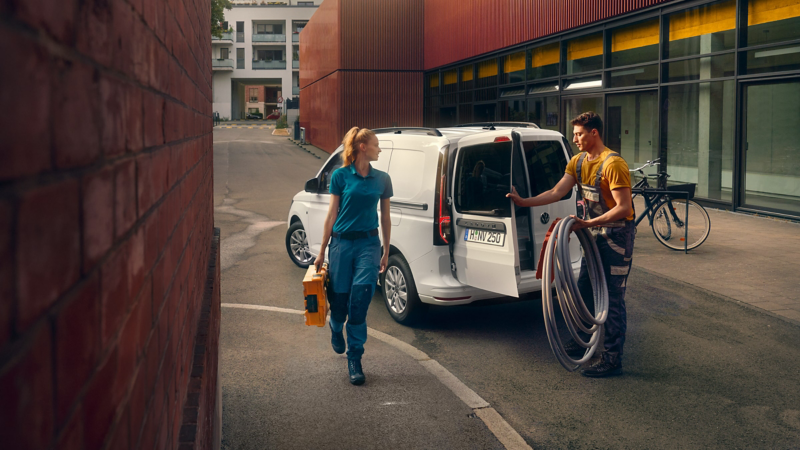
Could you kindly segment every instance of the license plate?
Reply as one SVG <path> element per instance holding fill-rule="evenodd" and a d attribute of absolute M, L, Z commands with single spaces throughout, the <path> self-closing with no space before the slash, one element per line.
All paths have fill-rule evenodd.
<path fill-rule="evenodd" d="M 464 240 L 468 242 L 473 242 L 500 246 L 504 246 L 505 237 L 505 233 L 503 232 L 474 229 L 466 228 L 465 233 Z"/>

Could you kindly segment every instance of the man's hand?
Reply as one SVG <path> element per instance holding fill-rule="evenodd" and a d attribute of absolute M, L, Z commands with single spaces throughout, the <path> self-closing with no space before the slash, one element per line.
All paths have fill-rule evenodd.
<path fill-rule="evenodd" d="M 512 190 L 511 193 L 507 194 L 506 193 L 506 197 L 511 199 L 517 206 L 526 206 L 523 204 L 523 200 L 519 195 L 516 190 L 514 186 L 512 186 Z"/>
<path fill-rule="evenodd" d="M 579 229 L 588 228 L 592 227 L 593 225 L 588 222 L 588 221 L 581 219 L 574 215 L 569 216 L 576 220 L 575 221 L 572 226 L 571 229 L 572 232 L 579 230 Z"/>
<path fill-rule="evenodd" d="M 383 273 L 388 265 L 388 259 L 389 255 L 385 252 L 380 261 L 380 268 L 379 273 Z"/>
<path fill-rule="evenodd" d="M 318 274 L 325 260 L 325 251 L 326 250 L 322 249 L 319 254 L 314 263 L 315 269 L 316 267 L 316 271 Z"/>

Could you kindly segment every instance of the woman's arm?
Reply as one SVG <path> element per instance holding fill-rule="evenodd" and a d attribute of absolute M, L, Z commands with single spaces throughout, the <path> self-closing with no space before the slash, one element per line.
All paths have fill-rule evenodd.
<path fill-rule="evenodd" d="M 329 210 L 326 216 L 324 224 L 322 240 L 318 257 L 317 258 L 314 263 L 314 264 L 318 273 L 324 262 L 327 246 L 332 233 L 333 226 L 337 219 L 340 201 L 340 196 L 332 194 L 330 198 Z"/>
<path fill-rule="evenodd" d="M 384 251 L 380 263 L 380 273 L 384 272 L 388 264 L 388 260 L 390 248 L 391 227 L 390 206 L 390 198 L 380 199 L 381 217 L 381 226 L 383 237 L 383 245 Z"/>

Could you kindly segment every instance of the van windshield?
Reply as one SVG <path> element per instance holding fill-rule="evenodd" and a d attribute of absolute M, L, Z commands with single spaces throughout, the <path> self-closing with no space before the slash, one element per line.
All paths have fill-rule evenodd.
<path fill-rule="evenodd" d="M 455 202 L 456 208 L 459 212 L 500 217 L 511 217 L 510 201 L 506 196 L 510 189 L 509 183 L 510 179 L 512 142 L 489 143 L 463 147 L 459 150 L 457 168 L 455 190 Z"/>

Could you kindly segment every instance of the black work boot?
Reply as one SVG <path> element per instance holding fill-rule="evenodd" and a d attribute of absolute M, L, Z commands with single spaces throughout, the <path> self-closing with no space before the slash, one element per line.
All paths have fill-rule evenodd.
<path fill-rule="evenodd" d="M 365 381 L 365 377 L 363 373 L 361 364 L 361 360 L 356 360 L 348 359 L 348 367 L 350 380 L 351 384 L 356 385 L 362 385 Z"/>
<path fill-rule="evenodd" d="M 345 352 L 346 348 L 345 340 L 342 331 L 336 332 L 331 328 L 332 335 L 331 340 L 331 344 L 333 349 L 335 353 L 339 354 L 343 354 Z"/>
<path fill-rule="evenodd" d="M 618 353 L 605 352 L 601 354 L 601 359 L 590 367 L 581 371 L 582 376 L 597 378 L 619 375 L 622 375 L 622 365 L 621 358 Z"/>

